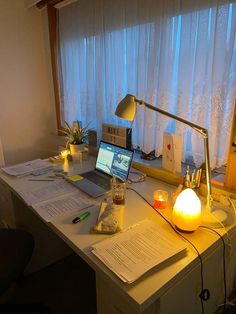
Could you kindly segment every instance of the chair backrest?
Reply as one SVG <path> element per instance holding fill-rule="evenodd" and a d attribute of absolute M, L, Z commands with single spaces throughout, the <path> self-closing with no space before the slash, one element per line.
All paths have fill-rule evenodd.
<path fill-rule="evenodd" d="M 25 231 L 17 229 L 12 229 L 0 228 L 0 290 L 0 297 L 10 286 L 14 282 L 23 275 L 24 271 L 30 260 L 33 253 L 34 245 L 34 240 L 33 236 L 29 233 Z"/>
<path fill-rule="evenodd" d="M 3 151 L 1 140 L 1 137 L 0 140 L 0 167 L 5 165 L 5 163 Z"/>

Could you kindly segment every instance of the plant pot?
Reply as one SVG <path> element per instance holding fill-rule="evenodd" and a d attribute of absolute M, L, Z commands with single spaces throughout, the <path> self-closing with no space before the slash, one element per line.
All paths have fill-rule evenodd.
<path fill-rule="evenodd" d="M 85 145 L 84 143 L 82 144 L 70 144 L 70 152 L 72 156 L 72 157 L 77 158 L 79 158 L 80 154 L 80 153 L 84 151 L 84 147 Z"/>

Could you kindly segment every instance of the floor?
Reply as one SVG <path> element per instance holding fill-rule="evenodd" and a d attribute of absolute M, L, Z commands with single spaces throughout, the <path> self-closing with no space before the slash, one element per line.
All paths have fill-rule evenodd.
<path fill-rule="evenodd" d="M 20 313 L 39 314 L 37 313 L 58 314 L 96 314 L 96 302 L 95 279 L 95 275 L 92 269 L 74 253 L 60 261 L 40 271 L 25 277 L 23 281 L 20 282 L 14 292 L 9 305 L 4 308 L 0 306 L 0 314 L 11 313 L 17 314 Z M 45 312 L 40 312 L 39 308 L 46 308 Z M 36 311 L 34 307 L 39 310 Z"/>

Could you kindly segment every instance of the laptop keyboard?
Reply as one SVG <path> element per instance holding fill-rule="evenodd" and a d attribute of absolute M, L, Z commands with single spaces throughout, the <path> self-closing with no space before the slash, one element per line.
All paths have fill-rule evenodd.
<path fill-rule="evenodd" d="M 83 177 L 95 183 L 99 186 L 105 188 L 107 190 L 111 189 L 110 188 L 110 178 L 105 178 L 95 172 L 92 171 L 92 172 L 83 173 Z"/>

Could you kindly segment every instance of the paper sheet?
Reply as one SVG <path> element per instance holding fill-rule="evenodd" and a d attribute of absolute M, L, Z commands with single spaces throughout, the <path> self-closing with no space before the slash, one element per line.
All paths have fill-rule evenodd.
<path fill-rule="evenodd" d="M 162 227 L 148 220 L 145 220 L 122 232 L 93 246 L 92 252 L 124 282 L 131 283 L 140 277 L 150 269 L 186 249 L 187 247 L 185 242 Z"/>
<path fill-rule="evenodd" d="M 52 169 L 51 168 L 54 166 L 47 160 L 36 159 L 34 160 L 23 163 L 7 167 L 2 167 L 2 170 L 6 173 L 13 176 L 22 176 L 30 174 L 36 171 L 40 171 Z"/>
<path fill-rule="evenodd" d="M 51 199 L 52 199 L 59 196 L 77 191 L 79 192 L 77 188 L 76 188 L 65 180 L 59 180 L 57 181 L 48 183 L 39 188 L 35 188 L 30 191 L 25 191 L 19 192 L 19 194 L 24 200 L 28 205 L 33 205 L 46 200 Z"/>
<path fill-rule="evenodd" d="M 35 205 L 32 206 L 40 216 L 48 222 L 52 221 L 54 219 L 63 213 L 75 210 L 81 210 L 92 206 L 97 203 L 89 197 L 79 191 L 75 192 L 77 193 L 62 196 L 39 204 Z"/>

